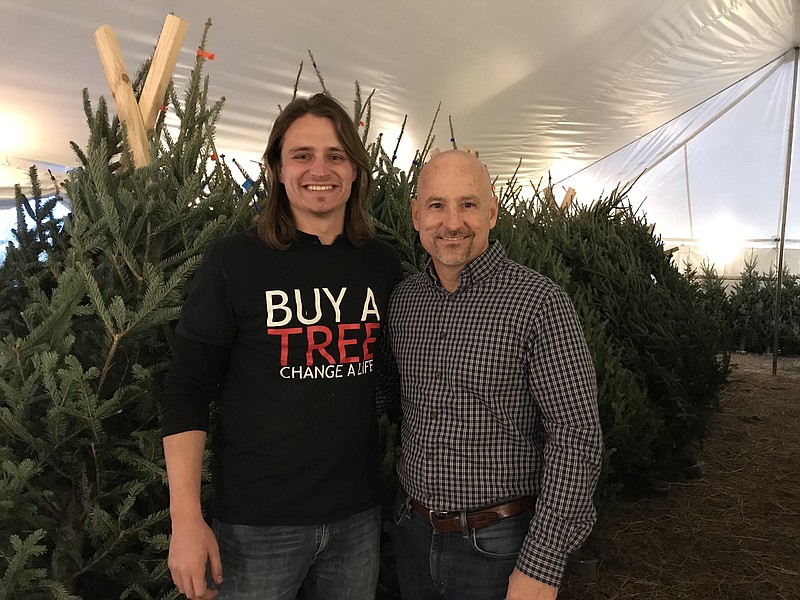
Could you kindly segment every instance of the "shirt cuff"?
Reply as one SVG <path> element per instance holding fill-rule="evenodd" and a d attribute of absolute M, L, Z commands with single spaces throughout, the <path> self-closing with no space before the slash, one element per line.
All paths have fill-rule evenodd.
<path fill-rule="evenodd" d="M 553 587 L 558 587 L 565 571 L 567 562 L 567 555 L 562 551 L 553 550 L 530 542 L 527 538 L 519 553 L 516 566 L 518 570 L 527 576 Z"/>

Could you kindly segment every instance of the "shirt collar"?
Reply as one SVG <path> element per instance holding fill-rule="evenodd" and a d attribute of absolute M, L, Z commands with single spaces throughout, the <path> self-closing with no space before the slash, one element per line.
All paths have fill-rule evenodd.
<path fill-rule="evenodd" d="M 298 229 L 295 235 L 295 240 L 303 245 L 321 246 L 322 244 L 317 235 L 304 232 Z M 338 244 L 347 239 L 344 233 L 340 233 L 331 245 Z"/>
<path fill-rule="evenodd" d="M 489 242 L 489 247 L 480 255 L 474 259 L 463 268 L 459 274 L 459 283 L 456 291 L 470 287 L 479 283 L 487 279 L 496 272 L 500 264 L 506 257 L 505 253 L 499 241 L 495 240 Z M 440 282 L 432 261 L 428 261 L 427 272 L 430 279 L 435 286 L 444 289 Z"/>

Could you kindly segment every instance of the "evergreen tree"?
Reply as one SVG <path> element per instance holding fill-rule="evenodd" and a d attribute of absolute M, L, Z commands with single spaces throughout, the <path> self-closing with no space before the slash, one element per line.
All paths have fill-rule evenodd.
<path fill-rule="evenodd" d="M 770 353 L 774 344 L 775 316 L 775 305 L 777 293 L 777 270 L 775 265 L 771 266 L 768 272 L 762 273 L 757 270 L 757 261 L 753 258 L 745 261 L 740 280 L 733 285 L 729 300 L 729 311 L 731 315 L 733 335 L 739 351 Z M 785 354 L 796 354 L 800 349 L 800 284 L 800 276 L 790 274 L 788 268 L 784 265 L 780 298 L 778 352 Z"/>
<path fill-rule="evenodd" d="M 26 196 L 19 185 L 15 185 L 15 197 L 17 225 L 11 232 L 17 242 L 8 242 L 5 259 L 0 268 L 0 332 L 21 335 L 23 324 L 20 313 L 24 308 L 29 289 L 52 290 L 54 282 L 50 265 L 57 264 L 63 254 L 65 237 L 62 233 L 63 222 L 54 216 L 54 209 L 61 199 L 58 187 L 54 196 L 43 199 L 38 170 L 33 165 L 28 172 L 32 192 L 31 197 Z"/>
<path fill-rule="evenodd" d="M 733 285 L 730 301 L 732 315 L 734 340 L 737 344 L 737 350 L 746 351 L 764 352 L 770 344 L 771 325 L 774 306 L 770 301 L 770 297 L 763 280 L 757 269 L 757 262 L 754 258 L 745 261 L 740 280 Z"/>
<path fill-rule="evenodd" d="M 691 281 L 698 285 L 699 296 L 697 304 L 697 309 L 702 311 L 710 326 L 714 328 L 718 346 L 730 350 L 734 348 L 733 335 L 733 326 L 731 310 L 731 306 L 723 278 L 718 275 L 711 264 L 704 262 L 700 266 L 699 272 L 689 265 L 684 274 Z"/>
<path fill-rule="evenodd" d="M 65 226 L 66 248 L 57 265 L 52 263 L 53 285 L 26 286 L 21 331 L 4 336 L 0 346 L 0 551 L 5 559 L 0 570 L 0 598 L 175 598 L 165 561 L 168 534 L 167 499 L 157 404 L 159 385 L 170 356 L 169 341 L 186 283 L 210 240 L 252 223 L 254 197 L 260 189 L 256 184 L 244 191 L 213 146 L 214 127 L 224 101 L 209 102 L 207 79 L 202 78 L 203 57 L 198 57 L 182 100 L 172 88 L 167 97 L 181 125 L 175 133 L 165 126 L 162 114 L 151 141 L 152 164 L 133 170 L 119 120 L 110 118 L 102 97 L 94 110 L 85 91 L 84 103 L 90 134 L 86 151 L 73 145 L 81 164 L 64 184 L 74 209 Z M 148 68 L 145 64 L 133 88 L 138 95 Z"/>

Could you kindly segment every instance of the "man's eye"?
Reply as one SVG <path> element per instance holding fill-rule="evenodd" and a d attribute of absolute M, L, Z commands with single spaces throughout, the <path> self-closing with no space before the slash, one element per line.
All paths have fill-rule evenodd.
<path fill-rule="evenodd" d="M 345 157 L 341 155 L 331 155 L 330 159 L 335 162 L 341 162 L 346 160 L 346 157 Z"/>

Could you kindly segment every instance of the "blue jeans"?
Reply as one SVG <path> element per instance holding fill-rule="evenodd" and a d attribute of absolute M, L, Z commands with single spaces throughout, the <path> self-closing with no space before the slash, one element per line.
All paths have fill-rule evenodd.
<path fill-rule="evenodd" d="M 376 507 L 353 516 L 329 524 L 305 526 L 249 526 L 224 523 L 214 520 L 213 527 L 220 550 L 224 582 L 220 585 L 217 600 L 296 600 L 300 588 L 305 600 L 374 600 L 377 586 L 379 562 L 379 544 L 381 521 L 380 508 Z"/>
<path fill-rule="evenodd" d="M 396 555 L 397 573 L 402 599 L 409 600 L 503 600 L 506 595 L 509 577 L 514 569 L 518 552 L 527 534 L 532 515 L 527 513 L 505 519 L 485 528 L 467 530 L 467 536 L 460 532 L 442 533 L 433 529 L 429 522 L 409 507 L 406 496 L 401 491 L 394 512 L 393 542 Z"/>

